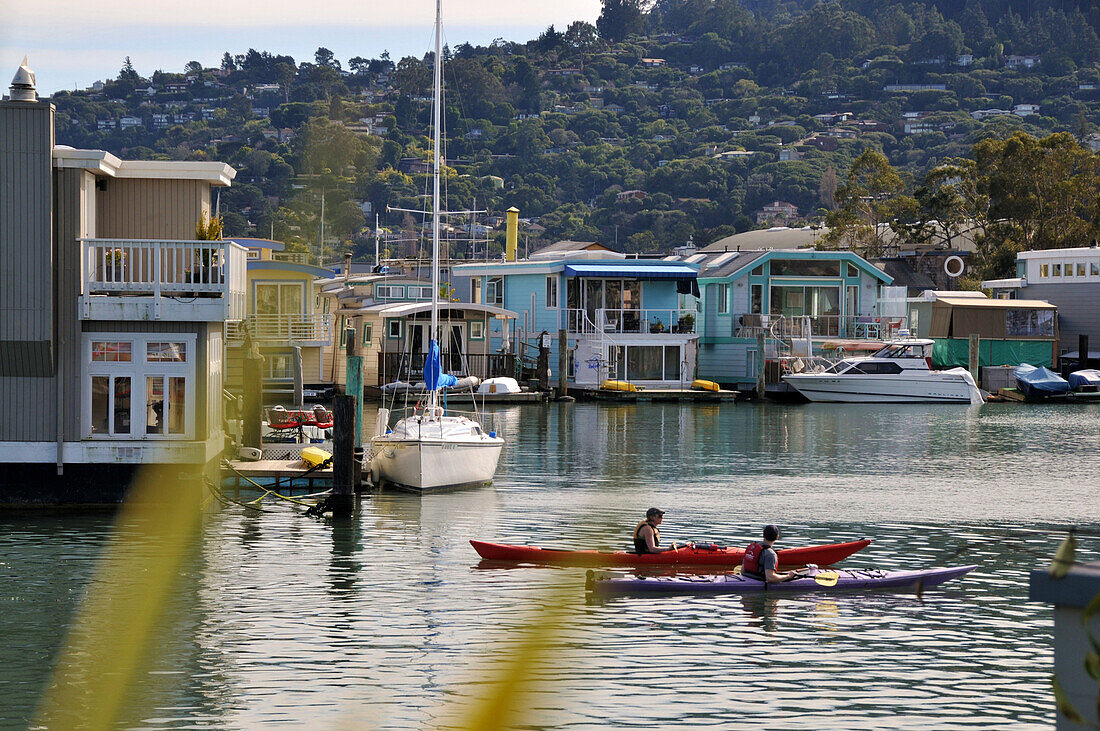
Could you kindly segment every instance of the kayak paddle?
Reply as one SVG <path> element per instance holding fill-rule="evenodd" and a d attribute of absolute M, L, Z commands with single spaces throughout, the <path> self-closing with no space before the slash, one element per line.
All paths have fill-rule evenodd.
<path fill-rule="evenodd" d="M 813 577 L 817 584 L 826 587 L 831 587 L 837 584 L 839 577 L 839 573 L 835 571 L 826 571 L 817 573 Z"/>

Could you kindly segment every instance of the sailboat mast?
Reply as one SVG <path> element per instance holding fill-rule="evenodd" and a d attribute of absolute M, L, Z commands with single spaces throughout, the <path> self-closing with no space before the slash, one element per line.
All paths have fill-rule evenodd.
<path fill-rule="evenodd" d="M 433 236 L 431 331 L 430 340 L 438 340 L 438 304 L 439 282 L 440 198 L 441 136 L 442 74 L 441 9 L 442 0 L 436 0 L 435 54 L 434 59 L 433 116 L 434 135 L 433 146 Z"/>

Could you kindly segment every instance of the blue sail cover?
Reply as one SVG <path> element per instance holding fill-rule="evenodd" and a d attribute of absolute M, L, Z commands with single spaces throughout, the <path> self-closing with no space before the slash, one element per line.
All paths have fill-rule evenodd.
<path fill-rule="evenodd" d="M 1019 388 L 1026 396 L 1047 396 L 1067 393 L 1069 389 L 1069 383 L 1045 367 L 1036 367 L 1025 363 L 1017 367 L 1014 372 Z"/>
<path fill-rule="evenodd" d="M 430 342 L 429 352 L 426 358 L 424 371 L 426 387 L 430 390 L 439 390 L 443 388 L 455 385 L 458 379 L 452 375 L 443 373 L 441 366 L 440 349 L 437 341 L 433 339 Z"/>

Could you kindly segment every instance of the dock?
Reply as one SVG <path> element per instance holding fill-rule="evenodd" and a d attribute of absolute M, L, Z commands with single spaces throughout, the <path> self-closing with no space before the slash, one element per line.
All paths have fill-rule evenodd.
<path fill-rule="evenodd" d="M 448 403 L 471 403 L 476 399 L 477 403 L 496 404 L 535 403 L 547 401 L 550 397 L 550 392 L 534 391 L 525 391 L 518 393 L 478 394 L 467 391 L 454 393 L 449 392 L 445 395 Z M 383 397 L 381 390 L 376 387 L 366 387 L 364 391 L 364 399 L 374 401 L 382 401 Z M 426 397 L 426 392 L 420 391 L 410 391 L 407 398 L 411 402 Z M 387 400 L 392 394 L 386 394 Z M 400 396 L 404 398 L 404 392 Z"/>
<path fill-rule="evenodd" d="M 644 402 L 699 402 L 704 403 L 727 402 L 731 403 L 748 397 L 740 391 L 723 389 L 718 391 L 711 391 L 684 389 L 648 388 L 636 391 L 617 391 L 598 389 L 571 388 L 569 394 L 580 400 L 608 401 L 621 403 Z"/>
<path fill-rule="evenodd" d="M 230 469 L 223 471 L 223 487 L 242 489 L 257 489 L 248 481 L 250 480 L 265 488 L 276 490 L 283 489 L 305 489 L 311 491 L 332 488 L 333 470 L 331 466 L 309 472 L 309 468 L 299 459 L 294 460 L 280 459 L 263 459 L 256 461 L 230 460 Z"/>

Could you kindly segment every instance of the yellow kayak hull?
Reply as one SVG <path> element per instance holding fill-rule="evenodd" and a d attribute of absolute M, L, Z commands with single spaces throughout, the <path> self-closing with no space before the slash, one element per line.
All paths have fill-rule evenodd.
<path fill-rule="evenodd" d="M 695 379 L 691 385 L 691 389 L 696 390 L 702 390 L 716 392 L 720 390 L 719 384 L 707 380 Z"/>
<path fill-rule="evenodd" d="M 605 390 L 627 392 L 635 392 L 639 389 L 635 385 L 626 381 L 612 380 L 604 380 L 600 386 L 600 390 Z"/>

